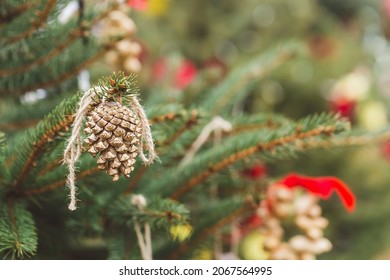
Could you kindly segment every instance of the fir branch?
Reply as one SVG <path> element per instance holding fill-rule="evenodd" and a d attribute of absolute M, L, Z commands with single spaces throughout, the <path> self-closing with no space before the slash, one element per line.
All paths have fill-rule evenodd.
<path fill-rule="evenodd" d="M 31 255 L 35 254 L 37 247 L 37 235 L 35 225 L 31 213 L 26 210 L 21 204 L 15 202 L 11 199 L 10 199 L 0 207 L 0 255 L 4 258 L 19 259 L 31 256 Z"/>
<path fill-rule="evenodd" d="M 238 218 L 255 209 L 252 197 L 251 199 L 249 196 L 240 206 L 240 207 L 229 214 L 224 216 L 213 224 L 208 226 L 204 228 L 198 233 L 193 235 L 193 237 L 189 242 L 183 243 L 176 249 L 171 251 L 172 253 L 168 254 L 167 257 L 169 259 L 179 259 L 189 252 L 195 247 L 205 240 L 207 238 L 216 234 L 219 230 L 228 225 L 233 223 Z"/>
<path fill-rule="evenodd" d="M 34 130 L 27 131 L 23 139 L 18 145 L 14 147 L 17 152 L 18 150 L 19 157 L 17 162 L 13 162 L 11 168 L 11 180 L 13 181 L 12 185 L 13 191 L 15 191 L 22 187 L 25 179 L 32 170 L 35 164 L 36 159 L 45 151 L 47 144 L 53 142 L 55 137 L 59 135 L 63 131 L 68 130 L 74 118 L 73 114 L 80 95 L 76 94 L 73 98 L 64 101 L 45 118 L 38 125 Z M 11 149 L 10 154 L 14 153 Z"/>
<path fill-rule="evenodd" d="M 55 190 L 61 187 L 65 187 L 64 186 L 66 182 L 66 179 L 60 179 L 62 180 L 58 180 L 46 185 L 32 189 L 29 189 L 19 190 L 16 194 L 21 197 L 30 197 L 39 194 L 44 193 Z M 101 170 L 96 167 L 95 167 L 88 169 L 81 172 L 77 175 L 77 178 L 80 179 L 91 176 L 91 175 L 95 174 Z"/>
<path fill-rule="evenodd" d="M 25 163 L 24 167 L 20 171 L 20 172 L 13 185 L 13 188 L 17 189 L 23 184 L 24 180 L 28 174 L 31 170 L 38 156 L 39 156 L 43 153 L 45 146 L 48 142 L 52 141 L 55 136 L 60 132 L 68 129 L 73 121 L 73 116 L 67 115 L 63 119 L 50 129 L 45 132 L 36 142 L 33 142 L 33 148 Z"/>
<path fill-rule="evenodd" d="M 101 50 L 95 54 L 71 69 L 50 80 L 40 82 L 40 83 L 29 85 L 23 88 L 19 88 L 12 91 L 3 91 L 2 94 L 5 95 L 12 95 L 19 94 L 41 88 L 46 88 L 53 87 L 62 83 L 72 77 L 76 75 L 83 69 L 88 67 L 102 57 L 103 54 L 115 46 L 116 41 L 115 41 L 108 44 Z"/>
<path fill-rule="evenodd" d="M 175 192 L 170 196 L 174 199 L 177 199 L 205 180 L 210 176 L 218 172 L 224 168 L 255 153 L 261 153 L 267 160 L 267 157 L 278 157 L 292 153 L 297 151 L 297 146 L 295 145 L 298 140 L 308 140 L 314 137 L 322 136 L 329 137 L 334 133 L 342 131 L 347 128 L 347 124 L 331 115 L 327 114 L 323 114 L 313 117 L 304 119 L 299 122 L 293 127 L 283 127 L 277 130 L 269 131 L 265 130 L 243 136 L 238 135 L 226 141 L 223 146 L 207 151 L 201 156 L 196 157 L 190 164 L 183 169 L 176 169 L 176 171 L 172 171 L 172 177 L 168 176 L 167 181 L 161 182 L 159 188 L 170 190 L 175 189 Z M 169 187 L 164 184 L 169 182 Z M 177 178 L 180 172 L 180 178 Z"/>
<path fill-rule="evenodd" d="M 192 110 L 190 117 L 183 125 L 182 127 L 177 130 L 176 131 L 175 133 L 168 138 L 164 140 L 164 142 L 160 145 L 163 146 L 168 146 L 182 135 L 185 131 L 189 130 L 192 126 L 198 123 L 199 118 L 199 114 L 197 110 Z"/>
<path fill-rule="evenodd" d="M 83 22 L 79 28 L 75 29 L 70 32 L 68 37 L 65 41 L 58 45 L 49 52 L 40 57 L 33 60 L 28 64 L 15 67 L 8 69 L 0 70 L 0 77 L 4 77 L 22 73 L 28 71 L 33 68 L 44 64 L 53 58 L 61 54 L 61 53 L 78 39 L 83 38 L 85 35 L 86 31 L 84 26 L 92 26 L 106 17 L 110 12 L 118 7 L 118 3 L 112 3 L 106 10 L 96 17 L 89 22 Z"/>
<path fill-rule="evenodd" d="M 9 11 L 8 9 L 6 14 L 4 14 L 0 13 L 0 24 L 3 24 L 11 21 L 26 11 L 32 8 L 36 3 L 26 2 L 28 3 L 23 3 L 18 6 L 14 7 L 12 7 Z"/>
<path fill-rule="evenodd" d="M 9 131 L 11 131 L 23 129 L 34 127 L 39 121 L 37 120 L 22 120 L 20 121 L 8 123 L 0 123 L 0 130 Z"/>
<path fill-rule="evenodd" d="M 4 77 L 22 73 L 30 70 L 35 67 L 42 65 L 46 63 L 54 57 L 62 53 L 62 51 L 69 47 L 72 43 L 83 36 L 84 32 L 82 29 L 77 29 L 70 32 L 70 33 L 66 41 L 65 41 L 57 46 L 49 52 L 43 56 L 36 59 L 32 61 L 28 64 L 13 68 L 4 70 L 0 70 L 0 77 Z"/>
<path fill-rule="evenodd" d="M 17 41 L 21 40 L 27 37 L 28 37 L 35 32 L 44 25 L 51 11 L 55 6 L 57 1 L 55 0 L 48 0 L 46 5 L 44 9 L 43 10 L 36 13 L 36 20 L 31 23 L 31 27 L 23 32 L 17 35 L 17 36 L 6 38 L 5 44 L 6 43 L 13 43 Z"/>
<path fill-rule="evenodd" d="M 334 137 L 330 139 L 311 139 L 308 141 L 302 142 L 298 142 L 297 145 L 298 150 L 321 149 L 327 149 L 337 147 L 365 146 L 366 145 L 382 143 L 386 141 L 389 141 L 390 137 L 390 132 L 378 132 L 380 133 L 369 135 L 371 134 L 361 133 L 363 134 L 342 135 L 339 137 Z"/>
<path fill-rule="evenodd" d="M 142 207 L 133 204 L 130 196 L 122 196 L 119 200 L 112 204 L 108 210 L 108 216 L 113 222 L 115 224 L 120 226 L 125 225 L 133 225 L 134 221 L 141 223 L 147 223 L 154 227 L 163 227 L 168 228 L 172 224 L 187 224 L 189 219 L 189 211 L 184 205 L 176 201 L 169 199 L 164 199 L 160 197 L 156 197 L 148 198 L 147 204 Z"/>
<path fill-rule="evenodd" d="M 162 115 L 158 115 L 153 117 L 154 118 L 149 119 L 149 122 L 151 125 L 157 123 L 161 123 L 163 122 L 176 120 L 176 119 L 184 116 L 185 112 L 181 111 L 182 112 L 169 112 Z"/>

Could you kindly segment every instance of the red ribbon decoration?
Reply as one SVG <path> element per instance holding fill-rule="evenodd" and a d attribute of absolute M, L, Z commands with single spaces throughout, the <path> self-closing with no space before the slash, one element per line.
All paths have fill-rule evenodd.
<path fill-rule="evenodd" d="M 352 212 L 355 208 L 356 203 L 356 199 L 354 195 L 347 185 L 339 179 L 335 177 L 312 177 L 304 176 L 292 173 L 284 177 L 280 182 L 282 184 L 290 188 L 298 187 L 302 187 L 311 193 L 320 197 L 324 199 L 328 199 L 334 190 L 338 194 L 347 211 Z"/>

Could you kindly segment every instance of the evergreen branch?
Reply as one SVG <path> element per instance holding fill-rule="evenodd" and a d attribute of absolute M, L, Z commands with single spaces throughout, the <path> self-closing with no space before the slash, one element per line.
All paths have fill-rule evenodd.
<path fill-rule="evenodd" d="M 69 128 L 73 121 L 74 116 L 64 116 L 64 118 L 54 126 L 50 129 L 45 132 L 37 141 L 33 143 L 33 148 L 25 163 L 24 167 L 20 171 L 20 172 L 13 185 L 13 188 L 17 189 L 20 188 L 29 172 L 30 172 L 38 156 L 40 156 L 44 150 L 45 145 L 49 142 L 52 141 L 55 136 L 60 132 L 65 130 Z"/>
<path fill-rule="evenodd" d="M 171 112 L 161 115 L 156 116 L 150 119 L 149 122 L 151 125 L 157 123 L 161 123 L 163 122 L 176 120 L 176 119 L 181 117 L 185 114 L 184 113 L 183 111 L 179 112 Z"/>
<path fill-rule="evenodd" d="M 58 45 L 49 52 L 38 58 L 31 61 L 29 64 L 4 70 L 0 70 L 0 77 L 10 76 L 15 74 L 19 74 L 27 71 L 33 68 L 41 65 L 47 62 L 53 58 L 59 55 L 64 50 L 67 48 L 77 40 L 85 36 L 85 32 L 84 27 L 81 27 L 71 31 L 67 39 L 62 43 Z M 83 25 L 87 25 L 92 26 L 103 19 L 113 10 L 119 5 L 114 3 L 102 13 L 98 17 L 94 18 L 88 23 L 83 23 Z"/>
<path fill-rule="evenodd" d="M 64 186 L 66 182 L 66 179 L 61 179 L 46 185 L 37 188 L 31 189 L 19 190 L 17 193 L 18 196 L 25 197 L 29 197 L 50 191 L 52 191 Z M 88 177 L 100 171 L 101 170 L 96 167 L 94 167 L 83 171 L 78 174 L 77 178 L 79 179 L 83 178 Z"/>
<path fill-rule="evenodd" d="M 197 234 L 196 233 L 196 237 L 185 243 L 182 243 L 177 249 L 170 251 L 173 253 L 168 254 L 167 259 L 180 259 L 184 255 L 192 250 L 196 246 L 200 244 L 203 241 L 210 236 L 214 235 L 222 228 L 228 225 L 233 223 L 237 218 L 242 216 L 246 213 L 255 209 L 253 204 L 253 200 L 249 196 L 244 203 L 242 203 L 240 207 L 228 215 L 224 216 L 214 224 L 210 226 L 206 227 Z"/>
<path fill-rule="evenodd" d="M 147 223 L 154 227 L 169 227 L 172 223 L 175 224 L 188 223 L 189 216 L 189 212 L 184 205 L 176 201 L 169 199 L 164 199 L 160 197 L 153 197 L 147 200 L 147 204 L 142 207 L 133 204 L 129 196 L 122 197 L 108 209 L 108 215 L 115 224 L 122 226 L 132 224 L 136 221 L 142 223 Z"/>
<path fill-rule="evenodd" d="M 62 163 L 62 156 L 56 159 L 51 162 L 48 163 L 45 167 L 41 169 L 38 173 L 39 176 L 43 176 L 51 171 L 55 168 L 59 167 Z"/>
<path fill-rule="evenodd" d="M 326 121 L 327 115 L 319 116 L 302 120 L 296 127 L 292 133 L 292 134 L 280 137 L 279 135 L 268 135 L 268 137 L 276 137 L 264 143 L 253 143 L 249 142 L 247 147 L 244 143 L 241 149 L 236 147 L 234 152 L 226 154 L 220 153 L 217 161 L 215 154 L 210 153 L 201 160 L 206 160 L 203 164 L 207 167 L 206 169 L 202 168 L 197 172 L 195 171 L 192 176 L 186 179 L 185 183 L 178 187 L 175 192 L 170 196 L 174 199 L 177 199 L 187 193 L 193 188 L 204 181 L 210 176 L 218 172 L 224 168 L 238 161 L 248 157 L 255 153 L 262 152 L 262 153 L 275 151 L 278 147 L 282 148 L 286 148 L 286 145 L 293 144 L 299 140 L 307 140 L 316 136 L 325 135 L 329 136 L 343 128 L 337 124 L 329 125 L 317 125 L 322 121 Z M 298 150 L 296 146 L 293 146 L 294 150 Z M 198 162 L 193 163 L 196 167 L 199 162 Z M 305 131 L 302 131 L 302 126 L 305 127 Z M 192 170 L 190 166 L 187 170 Z"/>
<path fill-rule="evenodd" d="M 83 36 L 84 32 L 82 29 L 77 29 L 72 31 L 69 35 L 67 40 L 61 44 L 57 46 L 49 52 L 46 55 L 34 60 L 30 63 L 29 64 L 9 69 L 4 70 L 0 70 L 0 77 L 4 77 L 22 73 L 30 70 L 35 67 L 39 66 L 46 63 L 54 57 L 62 53 L 62 51 L 69 47 L 71 44 L 82 36 Z"/>
<path fill-rule="evenodd" d="M 36 251 L 37 247 L 37 235 L 35 225 L 31 213 L 26 210 L 21 204 L 17 204 L 11 199 L 10 199 L 0 207 L 0 254 L 4 259 L 9 258 L 16 259 L 14 258 L 19 258 L 19 259 L 33 255 Z"/>
<path fill-rule="evenodd" d="M 6 39 L 6 43 L 13 43 L 17 41 L 21 40 L 29 36 L 35 32 L 44 25 L 51 11 L 55 6 L 56 2 L 56 0 L 48 0 L 48 1 L 44 10 L 37 12 L 36 17 L 37 15 L 36 20 L 31 23 L 31 27 L 23 32 L 17 35 L 18 36 L 11 37 Z"/>
<path fill-rule="evenodd" d="M 372 135 L 363 134 L 359 135 L 344 135 L 341 137 L 336 137 L 329 139 L 311 139 L 305 142 L 298 142 L 297 145 L 298 150 L 319 149 L 326 149 L 336 147 L 360 146 L 372 144 L 382 143 L 386 141 L 389 141 L 390 137 L 390 132 L 381 133 Z"/>
<path fill-rule="evenodd" d="M 7 123 L 0 123 L 0 130 L 9 131 L 17 130 L 22 129 L 30 128 L 36 125 L 39 121 L 37 120 L 24 120 L 15 122 Z"/>
<path fill-rule="evenodd" d="M 14 7 L 10 10 L 6 12 L 8 13 L 3 15 L 1 13 L 0 15 L 0 24 L 3 24 L 11 21 L 16 17 L 20 15 L 26 11 L 32 8 L 35 4 L 36 3 L 26 2 L 28 3 L 23 3 L 16 7 Z"/>
<path fill-rule="evenodd" d="M 88 67 L 96 61 L 101 58 L 103 54 L 115 46 L 116 41 L 108 44 L 101 50 L 91 57 L 74 67 L 69 71 L 65 72 L 49 81 L 44 81 L 40 83 L 32 85 L 12 91 L 6 91 L 2 93 L 8 95 L 20 94 L 26 92 L 35 90 L 41 88 L 46 88 L 53 87 L 62 83 L 72 77 L 76 75 L 83 69 Z"/>
<path fill-rule="evenodd" d="M 177 130 L 170 138 L 165 139 L 163 143 L 160 145 L 164 146 L 168 146 L 172 143 L 178 138 L 186 131 L 192 127 L 194 125 L 198 123 L 198 119 L 199 115 L 198 111 L 194 110 L 192 110 L 190 118 L 184 123 L 182 127 Z"/>
<path fill-rule="evenodd" d="M 21 141 L 14 148 L 17 152 L 19 156 L 18 161 L 12 162 L 10 176 L 12 183 L 13 191 L 18 190 L 23 184 L 25 179 L 33 168 L 37 159 L 45 150 L 48 143 L 52 143 L 61 132 L 68 130 L 72 123 L 74 117 L 73 115 L 80 95 L 76 94 L 71 98 L 63 102 L 54 109 L 47 117 L 42 120 L 34 130 L 27 131 Z M 14 154 L 12 149 L 9 153 Z"/>

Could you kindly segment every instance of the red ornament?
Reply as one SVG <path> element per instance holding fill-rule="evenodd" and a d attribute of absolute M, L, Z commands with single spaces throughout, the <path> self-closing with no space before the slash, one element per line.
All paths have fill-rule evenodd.
<path fill-rule="evenodd" d="M 298 187 L 302 187 L 311 193 L 319 197 L 324 199 L 328 199 L 334 190 L 340 197 L 342 202 L 348 211 L 351 212 L 355 209 L 356 200 L 354 195 L 347 185 L 339 179 L 335 177 L 309 177 L 296 174 L 292 173 L 283 178 L 280 183 L 290 188 Z"/>
<path fill-rule="evenodd" d="M 356 101 L 351 100 L 343 97 L 337 98 L 339 99 L 334 100 L 330 103 L 331 109 L 331 111 L 335 112 L 339 114 L 343 117 L 347 118 L 351 121 L 354 121 L 355 117 L 356 105 Z"/>
<path fill-rule="evenodd" d="M 192 62 L 188 60 L 184 60 L 177 70 L 175 77 L 175 86 L 180 89 L 182 89 L 188 86 L 195 78 L 197 74 L 197 70 L 195 66 Z"/>
<path fill-rule="evenodd" d="M 128 0 L 128 6 L 129 6 L 135 9 L 136 10 L 144 10 L 146 9 L 148 4 L 147 0 Z"/>
<path fill-rule="evenodd" d="M 266 174 L 266 169 L 265 165 L 261 164 L 257 164 L 243 171 L 244 176 L 250 179 L 254 179 L 252 180 L 258 179 L 265 176 Z"/>

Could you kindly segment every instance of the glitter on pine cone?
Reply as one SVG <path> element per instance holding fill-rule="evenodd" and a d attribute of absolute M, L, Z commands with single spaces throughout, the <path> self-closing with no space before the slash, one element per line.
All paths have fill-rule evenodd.
<path fill-rule="evenodd" d="M 130 172 L 134 170 L 134 166 L 138 153 L 139 147 L 142 143 L 141 136 L 142 129 L 137 115 L 130 109 L 117 102 L 104 102 L 87 114 L 88 120 L 86 124 L 85 133 L 89 136 L 84 140 L 88 152 L 94 157 L 99 154 L 97 161 L 99 169 L 105 170 L 109 175 L 113 177 L 113 181 L 118 181 L 121 174 L 126 177 L 130 177 Z"/>

